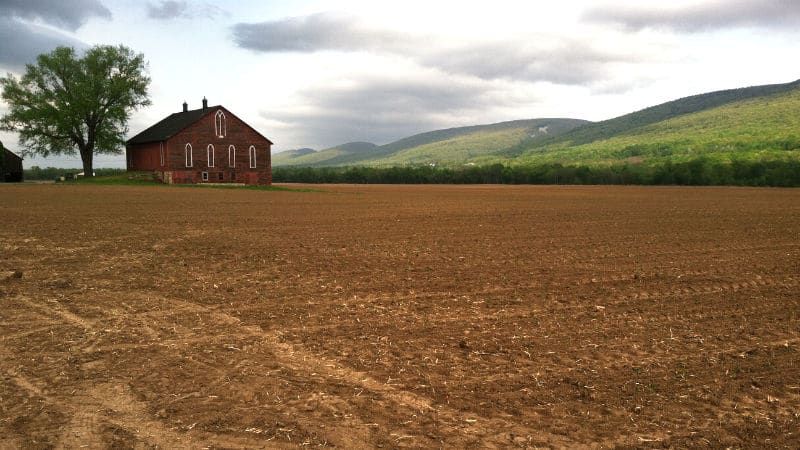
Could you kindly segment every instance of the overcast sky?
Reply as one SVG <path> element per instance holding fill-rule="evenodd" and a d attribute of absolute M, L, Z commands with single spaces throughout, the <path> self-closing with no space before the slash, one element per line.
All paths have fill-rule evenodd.
<path fill-rule="evenodd" d="M 679 97 L 720 89 L 791 81 L 800 78 L 800 0 L 673 0 L 669 2 L 564 0 L 554 1 L 423 1 L 385 2 L 377 0 L 279 1 L 230 1 L 0 0 L 0 71 L 20 74 L 36 55 L 63 44 L 83 48 L 97 44 L 123 44 L 143 53 L 149 62 L 152 105 L 133 114 L 130 124 L 130 136 L 179 109 L 185 99 L 194 110 L 205 95 L 211 104 L 222 104 L 274 141 L 276 150 L 309 147 L 320 149 L 351 141 L 369 141 L 382 144 L 419 132 L 442 128 L 541 117 L 567 117 L 599 121 Z M 24 165 L 80 166 L 78 158 L 31 158 Z M 100 156 L 95 167 L 124 166 L 123 156 Z M 0 132 L 0 140 L 13 150 L 20 150 L 14 133 Z"/>

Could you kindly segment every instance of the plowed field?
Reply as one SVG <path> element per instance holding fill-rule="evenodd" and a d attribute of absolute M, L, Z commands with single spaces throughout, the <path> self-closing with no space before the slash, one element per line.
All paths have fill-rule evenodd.
<path fill-rule="evenodd" d="M 294 448 L 299 446 L 348 448 L 669 447 L 797 448 L 800 444 L 800 189 L 444 186 L 320 186 L 318 193 L 168 187 L 0 185 L 0 448 L 206 448 Z"/>

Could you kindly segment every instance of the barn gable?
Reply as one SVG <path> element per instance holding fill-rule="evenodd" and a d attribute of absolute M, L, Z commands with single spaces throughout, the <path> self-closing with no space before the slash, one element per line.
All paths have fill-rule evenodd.
<path fill-rule="evenodd" d="M 222 109 L 227 115 L 234 117 L 243 125 L 249 128 L 271 144 L 274 144 L 267 138 L 244 121 L 221 105 L 211 106 L 205 106 L 205 102 L 202 108 L 194 110 L 187 110 L 177 113 L 173 113 L 150 127 L 141 132 L 127 141 L 128 144 L 143 144 L 147 143 L 165 141 L 189 126 L 199 121 L 208 114 L 214 113 L 218 110 Z"/>

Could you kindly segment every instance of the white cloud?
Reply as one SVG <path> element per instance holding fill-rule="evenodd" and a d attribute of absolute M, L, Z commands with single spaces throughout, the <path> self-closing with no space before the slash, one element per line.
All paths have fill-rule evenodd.
<path fill-rule="evenodd" d="M 234 41 L 238 46 L 255 52 L 270 53 L 290 52 L 311 53 L 330 51 L 363 52 L 379 55 L 396 55 L 412 59 L 423 66 L 437 68 L 451 74 L 469 75 L 489 80 L 496 79 L 522 80 L 532 82 L 544 81 L 559 84 L 586 84 L 605 81 L 612 75 L 610 68 L 617 63 L 633 64 L 653 59 L 642 52 L 622 52 L 617 49 L 601 47 L 598 43 L 576 37 L 530 32 L 520 33 L 496 39 L 466 40 L 432 34 L 410 34 L 388 29 L 380 29 L 357 17 L 326 13 L 255 23 L 237 23 L 232 28 Z"/>
<path fill-rule="evenodd" d="M 590 22 L 617 24 L 632 30 L 640 30 L 646 28 L 663 28 L 686 32 L 695 32 L 742 27 L 754 27 L 763 28 L 788 27 L 797 29 L 800 24 L 800 3 L 796 0 L 716 0 L 690 4 L 665 6 L 660 4 L 638 3 L 634 5 L 620 7 L 612 3 L 604 4 L 590 8 L 583 15 L 584 19 Z"/>

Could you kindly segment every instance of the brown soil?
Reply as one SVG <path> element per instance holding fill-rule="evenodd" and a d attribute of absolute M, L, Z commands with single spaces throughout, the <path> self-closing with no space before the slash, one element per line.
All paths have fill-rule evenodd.
<path fill-rule="evenodd" d="M 158 187 L 23 185 L 0 187 L 0 447 L 37 448 L 281 448 L 302 446 L 351 448 L 664 447 L 797 448 L 800 444 L 800 190 L 663 188 L 446 186 L 323 186 L 318 193 Z"/>

